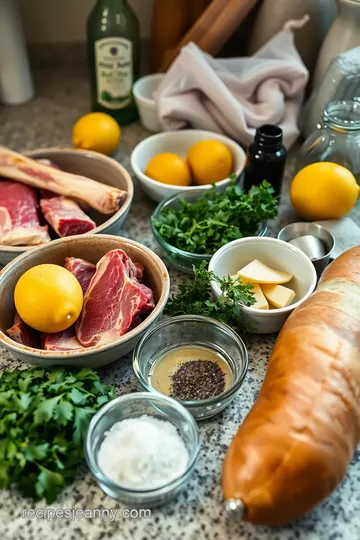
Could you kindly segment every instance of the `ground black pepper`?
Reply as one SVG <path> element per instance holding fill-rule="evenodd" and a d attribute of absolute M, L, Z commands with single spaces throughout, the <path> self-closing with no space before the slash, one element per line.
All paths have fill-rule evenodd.
<path fill-rule="evenodd" d="M 199 400 L 209 398 L 221 394 L 225 389 L 225 374 L 217 363 L 209 360 L 200 360 L 189 361 L 181 365 L 172 377 L 171 397 L 181 400 Z"/>

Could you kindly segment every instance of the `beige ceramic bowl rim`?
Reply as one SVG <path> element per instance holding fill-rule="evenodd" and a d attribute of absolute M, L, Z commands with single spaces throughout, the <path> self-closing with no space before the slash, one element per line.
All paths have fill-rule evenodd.
<path fill-rule="evenodd" d="M 209 271 L 215 271 L 215 265 L 221 256 L 230 248 L 236 245 L 241 249 L 241 246 L 247 243 L 261 242 L 272 243 L 274 249 L 284 249 L 295 255 L 300 256 L 307 267 L 309 271 L 310 284 L 306 293 L 296 302 L 286 307 L 268 311 L 245 306 L 241 306 L 241 309 L 250 314 L 255 314 L 265 317 L 271 317 L 275 315 L 286 314 L 293 311 L 295 309 L 308 299 L 315 289 L 317 282 L 317 275 L 314 267 L 310 259 L 297 247 L 276 238 L 266 237 L 249 237 L 247 238 L 237 239 L 221 247 L 213 256 L 209 264 Z M 213 290 L 218 296 L 221 292 L 218 284 L 212 281 L 211 284 Z"/>
<path fill-rule="evenodd" d="M 86 237 L 92 236 L 95 242 L 99 242 L 106 239 L 119 239 L 140 249 L 146 253 L 156 264 L 163 277 L 161 295 L 154 309 L 142 323 L 113 342 L 106 345 L 100 345 L 72 351 L 60 351 L 56 353 L 26 346 L 17 343 L 0 330 L 0 342 L 6 343 L 7 347 L 14 352 L 26 353 L 29 356 L 38 358 L 40 354 L 42 358 L 61 359 L 71 360 L 71 359 L 109 350 L 125 343 L 129 340 L 136 337 L 149 327 L 154 322 L 158 315 L 164 308 L 167 301 L 170 289 L 170 278 L 166 266 L 157 254 L 139 242 L 123 237 L 111 235 L 98 234 L 100 235 L 86 235 Z M 27 259 L 30 253 L 24 253 L 6 265 L 0 272 L 0 282 L 7 279 L 7 277 L 12 271 L 15 266 L 17 266 Z M 80 235 L 55 240 L 50 244 L 70 243 L 75 239 L 79 239 Z M 48 244 L 34 248 L 31 252 L 31 256 L 38 251 L 47 249 Z"/>
<path fill-rule="evenodd" d="M 48 147 L 31 150 L 24 152 L 25 156 L 31 157 L 36 154 L 51 152 L 60 152 L 64 151 L 79 154 L 108 163 L 117 168 L 122 175 L 123 175 L 127 185 L 126 191 L 128 192 L 128 196 L 126 200 L 119 210 L 103 223 L 85 235 L 94 234 L 102 231 L 109 226 L 113 225 L 117 220 L 127 212 L 131 205 L 134 193 L 134 188 L 130 173 L 119 163 L 113 159 L 97 152 L 89 150 L 78 149 L 70 147 L 58 147 Z M 40 246 L 4 246 L 0 245 L 0 252 L 19 254 L 33 250 Z"/>
<path fill-rule="evenodd" d="M 217 140 L 223 142 L 234 148 L 240 154 L 243 161 L 240 167 L 233 173 L 236 177 L 240 175 L 245 168 L 246 154 L 242 147 L 237 142 L 226 136 L 221 134 L 205 130 L 187 129 L 188 130 L 170 131 L 154 134 L 139 142 L 132 152 L 130 160 L 132 168 L 136 176 L 138 176 L 145 182 L 153 186 L 166 188 L 175 192 L 189 191 L 197 189 L 203 191 L 211 188 L 212 184 L 200 186 L 201 185 L 183 186 L 176 186 L 169 184 L 162 184 L 146 175 L 138 166 L 136 162 L 137 155 L 143 148 L 145 146 L 155 139 L 166 138 L 175 134 L 199 134 L 208 134 L 209 138 L 213 137 Z M 215 183 L 218 188 L 231 182 L 231 178 L 230 176 Z"/>

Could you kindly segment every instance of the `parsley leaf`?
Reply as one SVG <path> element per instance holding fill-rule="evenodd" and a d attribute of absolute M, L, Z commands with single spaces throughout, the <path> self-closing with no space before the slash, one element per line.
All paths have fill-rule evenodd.
<path fill-rule="evenodd" d="M 68 421 L 72 420 L 73 410 L 73 405 L 68 401 L 61 399 L 61 400 L 57 405 L 55 409 L 54 416 L 54 417 L 58 422 L 60 424 L 66 425 Z"/>
<path fill-rule="evenodd" d="M 82 392 L 77 388 L 76 387 L 72 389 L 70 393 L 70 398 L 71 400 L 75 405 L 82 404 L 85 402 L 86 402 L 88 396 L 83 392 Z"/>
<path fill-rule="evenodd" d="M 63 476 L 59 473 L 51 471 L 43 467 L 40 468 L 42 469 L 38 477 L 35 486 L 36 494 L 39 498 L 44 497 L 48 503 L 56 499 L 58 493 L 64 486 L 65 482 Z"/>
<path fill-rule="evenodd" d="M 79 407 L 75 409 L 74 430 L 73 435 L 73 439 L 75 442 L 80 444 L 84 439 L 89 421 L 94 412 L 91 407 L 87 407 L 79 408 Z"/>
<path fill-rule="evenodd" d="M 96 373 L 86 368 L 77 373 L 60 368 L 49 370 L 33 368 L 24 370 L 4 371 L 0 377 L 0 489 L 8 489 L 15 485 L 24 495 L 37 499 L 44 497 L 47 503 L 53 502 L 60 491 L 67 483 L 72 481 L 83 458 L 83 441 L 89 421 L 99 407 L 115 397 L 114 391 L 101 383 Z"/>
<path fill-rule="evenodd" d="M 55 406 L 56 406 L 61 396 L 56 396 L 56 397 L 42 401 L 35 411 L 34 416 L 34 424 L 42 424 L 48 421 L 52 418 Z"/>
<path fill-rule="evenodd" d="M 233 240 L 257 234 L 263 222 L 276 216 L 277 212 L 277 198 L 272 187 L 268 182 L 264 181 L 260 186 L 253 186 L 248 193 L 244 193 L 240 187 L 234 183 L 229 185 L 222 193 L 217 192 L 215 185 L 203 195 L 193 201 L 188 201 L 184 199 L 179 199 L 179 206 L 175 208 L 168 207 L 163 209 L 157 218 L 152 218 L 153 225 L 165 241 L 181 250 L 191 253 L 212 255 L 219 248 Z"/>
<path fill-rule="evenodd" d="M 230 326 L 237 331 L 241 330 L 246 331 L 252 330 L 247 327 L 244 322 L 241 310 L 241 305 L 250 306 L 255 303 L 255 298 L 252 292 L 253 286 L 249 284 L 243 284 L 239 278 L 234 279 L 229 276 L 226 278 L 221 278 L 206 269 L 207 264 L 204 260 L 198 268 L 194 268 L 194 277 L 190 282 L 182 283 L 179 287 L 179 292 L 168 300 L 165 310 L 166 313 L 173 316 L 186 314 L 199 315 L 216 319 Z M 219 285 L 221 289 L 221 294 L 217 300 L 213 298 L 211 286 L 211 281 L 216 281 Z"/>

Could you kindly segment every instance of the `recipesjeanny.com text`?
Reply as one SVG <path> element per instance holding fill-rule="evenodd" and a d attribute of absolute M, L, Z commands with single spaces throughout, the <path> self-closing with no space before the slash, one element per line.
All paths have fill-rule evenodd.
<path fill-rule="evenodd" d="M 63 519 L 72 521 L 84 519 L 96 519 L 113 521 L 118 520 L 126 520 L 147 519 L 151 518 L 152 514 L 150 509 L 137 509 L 133 508 L 113 509 L 102 509 L 98 508 L 90 509 L 60 508 L 47 507 L 45 508 L 27 508 L 22 510 L 22 519 L 40 519 L 50 521 L 57 519 Z"/>

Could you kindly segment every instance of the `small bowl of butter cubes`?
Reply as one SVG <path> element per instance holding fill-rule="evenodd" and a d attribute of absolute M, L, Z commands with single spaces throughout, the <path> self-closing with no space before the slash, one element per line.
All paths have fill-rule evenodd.
<path fill-rule="evenodd" d="M 310 260 L 301 250 L 283 241 L 272 238 L 249 237 L 230 242 L 218 250 L 213 256 L 208 269 L 221 278 L 229 276 L 240 279 L 242 283 L 251 285 L 255 303 L 250 307 L 242 306 L 241 310 L 246 324 L 253 333 L 262 334 L 278 332 L 281 328 L 292 311 L 304 302 L 312 293 L 316 287 L 317 279 L 316 272 Z M 217 298 L 221 293 L 219 285 L 213 281 L 211 285 L 213 293 Z"/>

